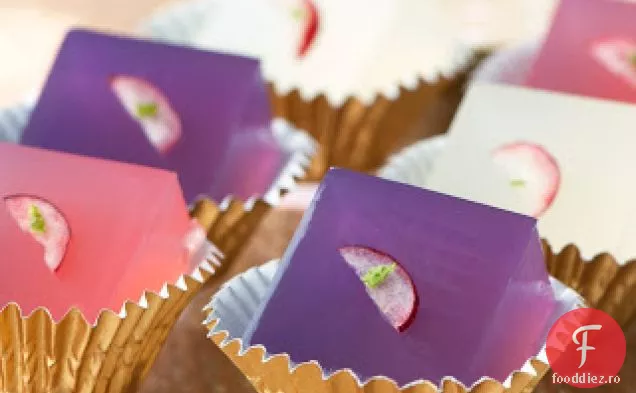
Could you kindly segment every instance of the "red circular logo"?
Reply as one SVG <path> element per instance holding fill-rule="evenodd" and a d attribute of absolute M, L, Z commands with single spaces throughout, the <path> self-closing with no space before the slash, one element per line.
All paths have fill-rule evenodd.
<path fill-rule="evenodd" d="M 626 354 L 626 341 L 624 333 L 618 324 L 611 316 L 599 310 L 588 308 L 581 308 L 569 312 L 559 318 L 549 332 L 546 345 L 546 351 L 549 363 L 554 373 L 552 377 L 553 382 L 557 384 L 567 384 L 580 388 L 590 388 L 620 382 L 618 374 L 624 362 Z"/>

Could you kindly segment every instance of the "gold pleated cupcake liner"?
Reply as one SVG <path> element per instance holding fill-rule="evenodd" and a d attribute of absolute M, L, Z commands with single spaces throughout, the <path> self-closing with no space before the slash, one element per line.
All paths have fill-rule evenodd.
<path fill-rule="evenodd" d="M 166 284 L 160 293 L 146 291 L 139 302 L 126 301 L 119 314 L 109 310 L 103 310 L 94 324 L 88 323 L 79 309 L 73 308 L 59 321 L 55 321 L 45 308 L 40 308 L 28 315 L 23 315 L 19 306 L 14 303 L 9 304 L 0 311 L 0 391 L 16 393 L 29 392 L 105 392 L 114 393 L 135 391 L 149 370 L 170 329 L 186 305 L 208 278 L 214 274 L 214 265 L 204 261 L 191 275 L 181 276 L 175 284 Z"/>
<path fill-rule="evenodd" d="M 224 261 L 217 273 L 225 270 L 240 253 L 251 237 L 255 230 L 273 206 L 261 199 L 246 202 L 232 198 L 228 198 L 219 205 L 207 199 L 198 200 L 191 211 L 191 215 L 196 218 L 206 231 L 208 240 L 219 248 L 224 256 Z M 282 196 L 285 191 L 281 191 Z"/>
<path fill-rule="evenodd" d="M 208 200 L 200 200 L 190 213 L 207 231 L 209 241 L 227 255 L 222 261 L 212 260 L 204 262 L 189 275 L 181 276 L 177 282 L 165 285 L 160 293 L 145 291 L 139 302 L 126 301 L 119 314 L 111 310 L 102 311 L 94 324 L 88 323 L 78 309 L 72 308 L 60 321 L 55 321 L 44 307 L 24 316 L 18 304 L 10 303 L 0 310 L 0 392 L 22 393 L 27 392 L 61 392 L 119 393 L 136 391 L 153 364 L 168 335 L 181 313 L 202 286 L 228 264 L 238 254 L 270 207 L 265 201 L 257 200 L 245 203 L 235 199 L 229 199 L 218 205 Z"/>
<path fill-rule="evenodd" d="M 221 345 L 226 338 L 220 334 L 215 334 L 211 338 L 246 376 L 257 392 L 262 393 L 274 392 L 287 393 L 305 392 L 328 393 L 462 393 L 470 392 L 475 393 L 530 393 L 549 369 L 546 361 L 533 358 L 529 361 L 523 371 L 519 370 L 511 374 L 510 379 L 506 385 L 494 380 L 485 378 L 468 388 L 461 383 L 451 378 L 443 379 L 438 385 L 428 381 L 417 382 L 400 388 L 395 382 L 387 378 L 375 377 L 364 383 L 360 382 L 351 370 L 342 370 L 325 378 L 321 367 L 315 362 L 305 363 L 293 368 L 287 355 L 277 355 L 265 360 L 265 349 L 258 347 L 253 347 L 243 352 L 237 339 Z"/>
<path fill-rule="evenodd" d="M 430 393 L 438 392 L 449 393 L 527 393 L 532 392 L 549 369 L 544 352 L 533 358 L 520 370 L 515 372 L 504 384 L 491 380 L 483 380 L 469 388 L 451 379 L 442 380 L 439 386 L 427 381 L 399 387 L 392 381 L 382 378 L 374 378 L 363 384 L 348 370 L 342 370 L 328 377 L 325 376 L 319 364 L 311 362 L 294 367 L 286 353 L 269 357 L 262 346 L 243 348 L 240 339 L 230 339 L 228 332 L 215 330 L 218 320 L 214 318 L 212 309 L 207 309 L 209 337 L 237 366 L 247 377 L 259 393 L 308 391 L 326 393 L 344 392 L 387 393 L 391 392 Z M 546 265 L 551 276 L 573 289 L 584 299 L 587 306 L 606 311 L 624 328 L 636 320 L 636 303 L 629 300 L 636 298 L 636 260 L 620 264 L 609 254 L 601 254 L 590 260 L 583 260 L 576 245 L 570 245 L 557 252 L 553 251 L 546 240 L 543 244 Z"/>
<path fill-rule="evenodd" d="M 363 383 L 352 370 L 340 370 L 330 375 L 315 361 L 294 365 L 287 354 L 268 354 L 263 346 L 258 345 L 245 348 L 240 338 L 231 337 L 229 332 L 219 327 L 222 319 L 216 309 L 221 307 L 231 320 L 251 314 L 246 305 L 258 304 L 257 294 L 262 290 L 271 279 L 266 271 L 272 271 L 271 263 L 251 270 L 227 285 L 233 285 L 222 299 L 214 299 L 205 309 L 207 316 L 205 323 L 209 331 L 208 336 L 243 373 L 259 393 L 279 392 L 284 393 L 300 392 L 341 393 L 363 392 L 368 393 L 494 393 L 504 392 L 515 393 L 531 392 L 549 370 L 545 347 L 535 356 L 530 358 L 519 370 L 513 371 L 503 383 L 485 377 L 468 387 L 449 376 L 437 383 L 429 381 L 419 381 L 400 387 L 393 381 L 385 377 L 375 377 Z M 573 291 L 569 289 L 559 293 L 559 299 L 574 307 L 582 306 L 583 300 Z M 252 281 L 259 285 L 249 288 Z M 240 316 L 230 316 L 236 313 Z"/>
<path fill-rule="evenodd" d="M 477 50 L 471 50 L 471 54 L 461 53 L 453 69 L 432 78 L 419 78 L 414 87 L 396 86 L 398 92 L 393 99 L 379 93 L 370 104 L 351 95 L 342 105 L 333 105 L 325 94 L 317 95 L 303 95 L 300 88 L 279 91 L 272 82 L 267 85 L 274 117 L 284 118 L 297 128 L 308 132 L 318 143 L 319 149 L 309 168 L 307 181 L 319 181 L 330 167 L 335 166 L 366 172 L 374 172 L 384 164 L 389 156 L 419 140 L 446 132 L 460 103 L 471 72 L 492 52 L 493 48 L 482 48 Z M 305 100 L 303 96 L 310 96 L 315 98 Z"/>
<path fill-rule="evenodd" d="M 307 392 L 324 393 L 450 393 L 497 393 L 501 392 L 516 393 L 531 392 L 549 369 L 544 353 L 540 358 L 534 357 L 527 362 L 522 369 L 512 373 L 507 381 L 503 383 L 490 379 L 484 378 L 468 388 L 453 378 L 445 378 L 437 385 L 429 381 L 420 381 L 401 387 L 391 380 L 383 377 L 374 377 L 362 384 L 351 370 L 341 370 L 326 377 L 324 371 L 318 363 L 314 362 L 303 363 L 296 367 L 292 366 L 289 356 L 284 354 L 267 357 L 265 349 L 260 345 L 244 349 L 239 339 L 228 340 L 228 333 L 224 331 L 209 335 L 211 339 L 245 375 L 258 393 L 276 392 L 285 393 Z M 212 331 L 216 325 L 216 321 L 207 327 Z"/>
<path fill-rule="evenodd" d="M 274 115 L 285 119 L 299 129 L 307 131 L 319 144 L 319 149 L 309 168 L 308 180 L 319 180 L 332 165 L 366 172 L 373 171 L 382 165 L 390 154 L 419 139 L 440 133 L 445 131 L 460 100 L 466 73 L 460 73 L 458 77 L 451 79 L 440 77 L 437 82 L 431 83 L 421 79 L 413 90 L 401 86 L 397 99 L 390 99 L 380 95 L 369 105 L 354 97 L 350 97 L 344 104 L 337 107 L 331 104 L 324 94 L 305 101 L 298 89 L 279 95 L 272 83 L 268 87 Z"/>
<path fill-rule="evenodd" d="M 606 253 L 598 255 L 590 260 L 584 260 L 581 256 L 579 249 L 574 245 L 568 245 L 558 252 L 553 251 L 548 242 L 544 240 L 543 245 L 548 270 L 551 275 L 578 292 L 586 301 L 589 306 L 602 310 L 609 314 L 624 328 L 636 319 L 636 302 L 630 299 L 636 299 L 636 260 L 632 260 L 622 264 L 618 263 L 615 258 Z"/>

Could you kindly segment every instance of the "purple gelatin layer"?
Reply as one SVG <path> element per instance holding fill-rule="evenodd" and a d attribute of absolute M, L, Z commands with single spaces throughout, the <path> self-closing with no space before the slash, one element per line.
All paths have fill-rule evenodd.
<path fill-rule="evenodd" d="M 548 321 L 555 308 L 555 301 L 544 264 L 540 241 L 532 218 L 441 194 L 340 169 L 332 169 L 325 178 L 283 258 L 271 291 L 244 338 L 249 344 L 265 346 L 269 354 L 288 353 L 294 363 L 317 360 L 326 371 L 350 368 L 363 380 L 378 375 L 390 377 L 401 385 L 420 379 L 436 381 L 451 375 L 469 386 L 484 375 L 503 381 L 509 374 L 538 352 L 548 329 Z"/>
<path fill-rule="evenodd" d="M 271 114 L 267 95 L 257 60 L 78 30 L 74 30 L 66 37 L 42 94 L 23 136 L 22 143 L 27 145 L 173 170 L 178 173 L 185 197 L 189 203 L 202 194 L 219 200 L 230 194 L 243 198 L 264 194 L 276 178 L 288 157 L 280 148 L 270 130 Z"/>

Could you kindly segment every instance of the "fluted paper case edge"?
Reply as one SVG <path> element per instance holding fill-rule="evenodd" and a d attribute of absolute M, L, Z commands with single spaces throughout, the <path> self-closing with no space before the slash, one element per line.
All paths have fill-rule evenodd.
<path fill-rule="evenodd" d="M 130 392 L 135 390 L 148 372 L 174 323 L 190 300 L 207 279 L 215 273 L 215 267 L 210 262 L 203 262 L 190 274 L 180 276 L 176 282 L 165 284 L 160 292 L 145 291 L 138 302 L 126 301 L 119 313 L 111 310 L 102 310 L 94 324 L 89 323 L 78 309 L 73 308 L 58 321 L 54 320 L 46 308 L 38 308 L 29 315 L 24 315 L 18 304 L 10 303 L 0 311 L 0 392 Z"/>
<path fill-rule="evenodd" d="M 257 391 L 262 393 L 275 391 L 282 392 L 359 392 L 388 393 L 392 392 L 429 393 L 439 392 L 448 393 L 488 393 L 503 392 L 514 393 L 531 392 L 549 370 L 545 348 L 525 363 L 522 368 L 510 374 L 509 378 L 502 383 L 488 378 L 482 378 L 471 386 L 465 386 L 450 376 L 436 383 L 429 381 L 419 381 L 400 387 L 392 380 L 382 377 L 373 378 L 363 383 L 349 370 L 341 370 L 327 376 L 317 362 L 309 362 L 294 366 L 286 354 L 269 355 L 262 346 L 243 347 L 241 340 L 231 338 L 222 319 L 216 319 L 214 299 L 206 309 L 208 316 L 206 321 L 209 331 L 209 337 L 237 366 L 245 374 Z M 593 297 L 585 296 L 590 292 L 586 286 L 597 286 L 592 278 L 584 287 L 572 285 L 573 281 L 566 274 L 554 274 L 553 266 L 558 266 L 563 258 L 571 258 L 571 251 L 567 250 L 554 255 L 545 242 L 546 262 L 554 278 L 579 292 L 568 291 L 579 300 L 579 305 L 598 306 Z M 627 320 L 628 310 L 634 308 L 625 304 L 619 307 L 615 306 L 604 309 L 620 320 L 620 315 L 625 315 L 622 320 Z M 271 279 L 273 273 L 263 275 L 262 282 L 267 284 L 267 276 Z M 580 260 L 579 263 L 592 267 L 594 263 L 588 264 Z M 636 282 L 631 282 L 632 291 L 636 286 Z M 237 312 L 236 315 L 244 316 L 245 312 Z M 241 305 L 249 304 L 242 298 Z M 258 270 L 267 269 L 266 264 Z M 583 301 L 584 295 L 589 302 Z M 253 287 L 249 292 L 255 293 Z M 249 271 L 244 274 L 255 274 Z M 233 293 L 238 292 L 233 288 Z"/>
<path fill-rule="evenodd" d="M 585 300 L 588 305 L 606 312 L 610 315 L 623 327 L 628 326 L 636 317 L 636 302 L 628 300 L 636 298 L 636 258 L 623 264 L 618 262 L 613 256 L 607 253 L 599 254 L 591 259 L 587 260 L 582 257 L 579 248 L 573 244 L 568 245 L 556 253 L 544 239 L 543 246 L 547 267 L 550 275 L 577 291 Z"/>
<path fill-rule="evenodd" d="M 235 199 L 228 199 L 220 206 L 208 200 L 201 200 L 191 213 L 207 231 L 208 240 L 225 254 L 224 258 L 213 263 L 204 262 L 187 275 L 182 275 L 175 283 L 166 283 L 159 293 L 145 291 L 138 302 L 127 301 L 119 312 L 108 310 L 102 311 L 94 324 L 89 323 L 78 309 L 72 308 L 61 320 L 55 321 L 45 308 L 40 308 L 25 316 L 17 304 L 9 303 L 0 309 L 0 392 L 104 392 L 115 393 L 136 391 L 148 372 L 178 317 L 198 291 L 210 278 L 218 274 L 242 248 L 270 206 L 265 201 L 257 200 L 250 205 Z"/>
<path fill-rule="evenodd" d="M 450 121 L 455 108 L 459 103 L 466 72 L 473 64 L 466 66 L 452 78 L 440 77 L 430 81 L 419 78 L 414 86 L 397 86 L 395 97 L 390 97 L 380 94 L 374 99 L 368 102 L 354 96 L 349 97 L 342 105 L 335 105 L 323 94 L 309 98 L 305 97 L 300 89 L 280 92 L 272 82 L 268 86 L 274 116 L 285 119 L 298 128 L 307 131 L 317 142 L 318 150 L 312 161 L 308 171 L 309 180 L 319 180 L 332 165 L 360 171 L 369 172 L 378 169 L 389 156 L 405 146 L 424 137 L 444 132 Z"/>

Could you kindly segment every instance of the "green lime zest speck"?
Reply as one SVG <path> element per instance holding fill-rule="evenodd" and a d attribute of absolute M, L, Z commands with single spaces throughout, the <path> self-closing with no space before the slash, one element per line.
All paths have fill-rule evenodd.
<path fill-rule="evenodd" d="M 524 180 L 520 179 L 514 179 L 510 181 L 510 185 L 513 187 L 521 187 L 525 186 L 526 182 Z"/>
<path fill-rule="evenodd" d="M 30 227 L 33 232 L 42 233 L 46 232 L 46 224 L 44 218 L 41 213 L 40 209 L 35 205 L 31 205 L 29 212 L 31 218 L 31 222 Z"/>
<path fill-rule="evenodd" d="M 143 118 L 151 118 L 156 116 L 158 111 L 157 104 L 153 102 L 147 102 L 145 103 L 141 103 L 137 105 L 137 113 L 138 117 Z"/>
<path fill-rule="evenodd" d="M 389 275 L 394 271 L 396 267 L 395 263 L 391 264 L 379 265 L 368 270 L 362 278 L 362 280 L 368 288 L 375 288 L 384 282 Z"/>
<path fill-rule="evenodd" d="M 304 10 L 301 8 L 295 8 L 292 12 L 292 17 L 297 20 L 301 20 L 304 19 Z"/>

